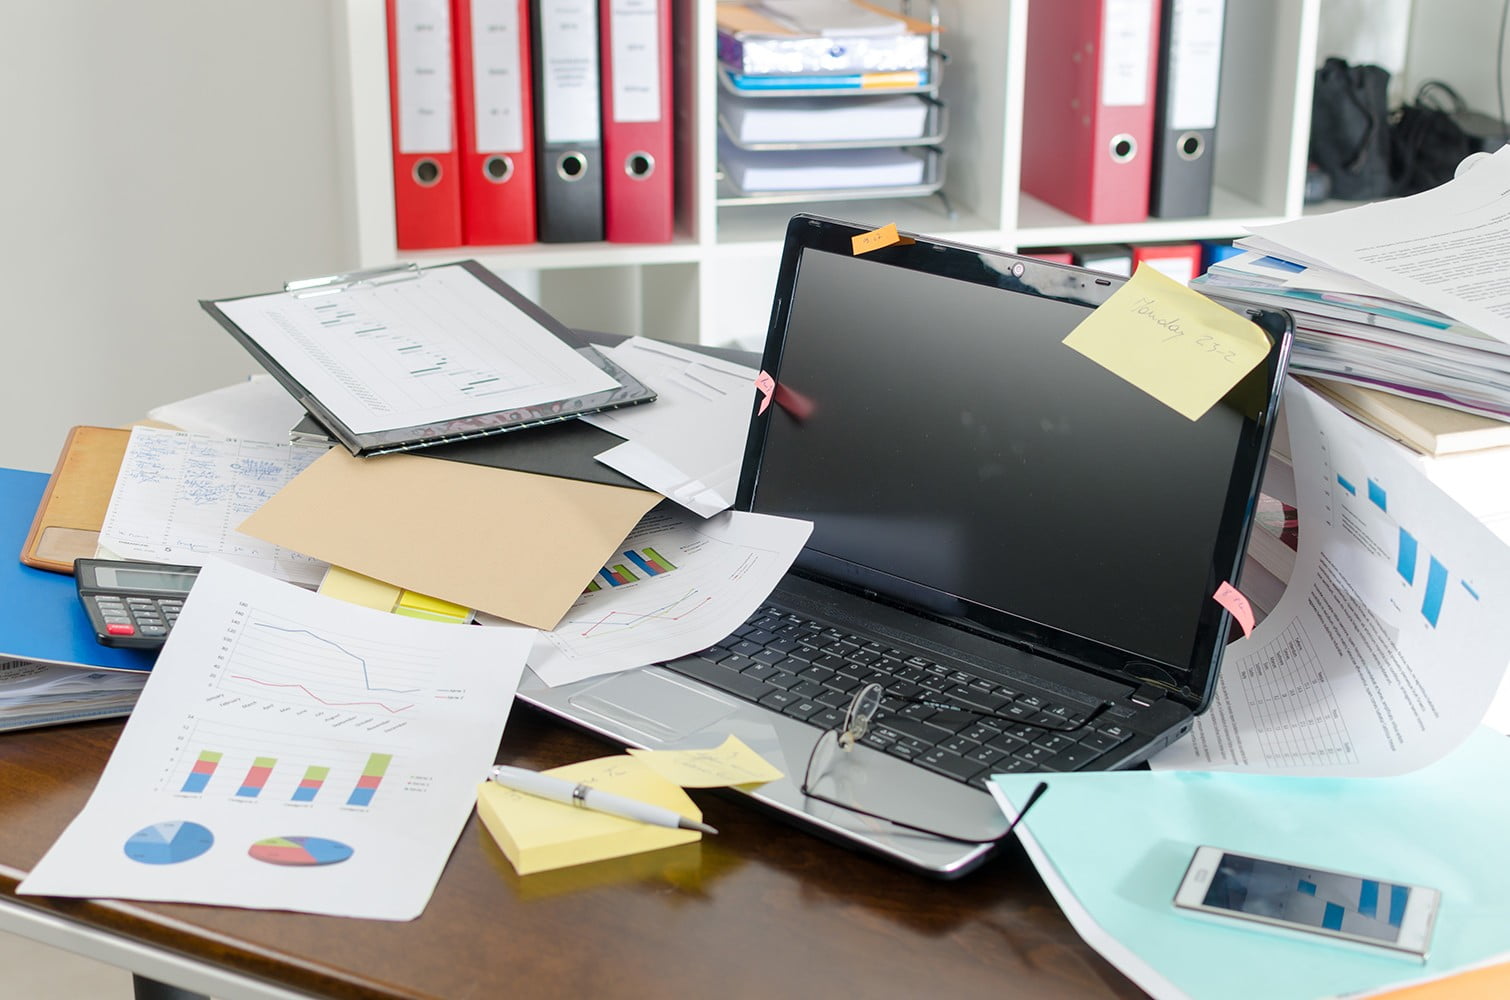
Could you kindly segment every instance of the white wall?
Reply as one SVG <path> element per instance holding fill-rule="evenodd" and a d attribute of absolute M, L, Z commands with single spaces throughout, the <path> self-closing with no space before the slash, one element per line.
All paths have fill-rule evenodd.
<path fill-rule="evenodd" d="M 229 383 L 256 370 L 255 362 L 197 306 L 197 300 L 274 290 L 287 278 L 344 269 L 354 254 L 345 244 L 333 114 L 332 20 L 329 0 L 65 0 L 8 4 L 0 44 L 0 337 L 6 359 L 0 363 L 0 465 L 50 471 L 68 427 L 78 423 L 117 424 L 142 416 L 149 407 Z"/>

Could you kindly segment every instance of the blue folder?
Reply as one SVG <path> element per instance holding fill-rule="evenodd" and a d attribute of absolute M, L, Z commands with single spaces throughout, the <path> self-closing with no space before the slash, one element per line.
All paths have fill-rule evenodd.
<path fill-rule="evenodd" d="M 28 529 L 39 504 L 48 478 L 46 474 L 0 468 L 0 657 L 86 667 L 142 671 L 151 670 L 157 655 L 157 650 L 120 649 L 100 645 L 77 595 L 74 577 L 25 566 L 19 560 Z"/>

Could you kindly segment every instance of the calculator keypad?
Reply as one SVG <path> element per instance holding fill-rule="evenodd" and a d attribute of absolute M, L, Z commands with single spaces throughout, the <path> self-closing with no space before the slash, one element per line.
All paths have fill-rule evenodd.
<path fill-rule="evenodd" d="M 160 640 L 166 636 L 178 618 L 183 602 L 181 598 L 157 598 L 134 595 L 124 597 L 112 594 L 92 595 L 93 604 L 104 624 L 107 635 L 125 637 L 136 636 Z"/>

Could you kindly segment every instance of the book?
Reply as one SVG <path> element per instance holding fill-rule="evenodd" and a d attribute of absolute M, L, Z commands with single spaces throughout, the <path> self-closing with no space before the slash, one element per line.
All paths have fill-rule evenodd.
<path fill-rule="evenodd" d="M 290 282 L 280 291 L 199 303 L 352 454 L 362 456 L 410 450 L 564 420 L 586 413 L 652 401 L 656 394 L 474 259 L 422 268 L 411 265 Z"/>
<path fill-rule="evenodd" d="M 1510 445 L 1510 423 L 1396 394 L 1331 380 L 1304 378 L 1304 382 L 1349 414 L 1391 438 L 1424 455 L 1436 456 L 1501 447 Z"/>

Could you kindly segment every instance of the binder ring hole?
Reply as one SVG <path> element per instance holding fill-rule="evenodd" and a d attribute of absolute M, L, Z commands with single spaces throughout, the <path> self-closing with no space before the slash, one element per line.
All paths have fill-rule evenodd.
<path fill-rule="evenodd" d="M 439 163 L 432 159 L 425 158 L 416 161 L 413 166 L 412 173 L 415 181 L 422 186 L 427 187 L 433 186 L 440 181 L 441 169 Z"/>
<path fill-rule="evenodd" d="M 626 159 L 624 168 L 627 175 L 634 179 L 640 180 L 648 178 L 653 172 L 655 168 L 655 160 L 651 154 L 644 152 L 633 152 Z"/>
<path fill-rule="evenodd" d="M 1177 147 L 1178 155 L 1185 160 L 1194 160 L 1200 157 L 1204 151 L 1204 141 L 1198 133 L 1188 132 L 1181 135 L 1178 140 Z"/>
<path fill-rule="evenodd" d="M 1114 161 L 1120 163 L 1127 162 L 1133 159 L 1137 152 L 1137 141 L 1129 134 L 1120 134 L 1113 137 L 1110 145 L 1111 155 Z"/>
<path fill-rule="evenodd" d="M 587 162 L 585 156 L 578 152 L 568 152 L 559 157 L 556 167 L 558 175 L 565 181 L 577 181 L 585 175 L 587 170 Z"/>
<path fill-rule="evenodd" d="M 506 181 L 512 176 L 514 169 L 511 157 L 500 155 L 487 157 L 483 164 L 483 170 L 485 178 L 494 183 L 501 183 Z"/>

